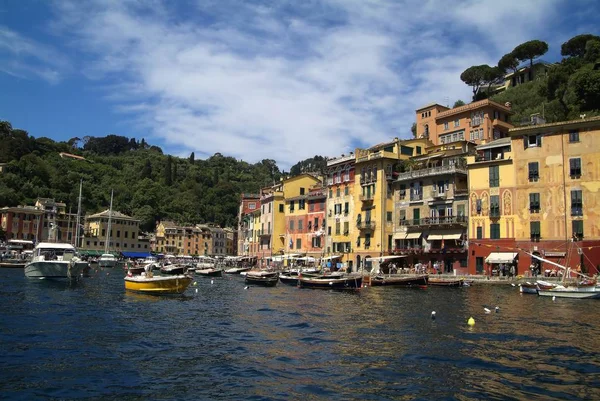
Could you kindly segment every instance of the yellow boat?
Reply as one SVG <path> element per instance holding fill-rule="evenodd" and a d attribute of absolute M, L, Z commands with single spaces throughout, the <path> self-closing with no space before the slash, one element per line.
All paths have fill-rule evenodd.
<path fill-rule="evenodd" d="M 193 279 L 190 275 L 172 275 L 164 276 L 148 274 L 148 275 L 143 275 L 127 276 L 124 278 L 125 282 L 125 289 L 132 291 L 149 294 L 183 294 Z"/>

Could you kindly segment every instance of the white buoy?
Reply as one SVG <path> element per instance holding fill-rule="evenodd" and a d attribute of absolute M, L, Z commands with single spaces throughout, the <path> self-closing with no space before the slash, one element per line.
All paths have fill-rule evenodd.
<path fill-rule="evenodd" d="M 212 278 L 211 280 L 211 284 L 214 284 L 214 280 Z"/>
<path fill-rule="evenodd" d="M 496 305 L 495 310 L 496 313 L 499 312 L 500 308 L 497 306 Z"/>
<path fill-rule="evenodd" d="M 245 290 L 249 289 L 249 286 L 245 286 L 244 288 Z"/>
<path fill-rule="evenodd" d="M 197 284 L 197 283 L 195 280 L 193 283 L 193 286 L 196 286 Z"/>
<path fill-rule="evenodd" d="M 553 296 L 552 299 L 554 302 L 556 300 L 556 296 Z"/>
<path fill-rule="evenodd" d="M 435 320 L 436 316 L 436 312 L 434 311 L 432 311 L 431 314 L 431 319 Z"/>
<path fill-rule="evenodd" d="M 491 313 L 491 310 L 487 308 L 484 308 L 485 313 L 487 314 Z"/>
<path fill-rule="evenodd" d="M 198 289 L 195 289 L 195 293 L 198 293 Z"/>
<path fill-rule="evenodd" d="M 510 285 L 513 287 L 517 286 L 513 283 Z"/>

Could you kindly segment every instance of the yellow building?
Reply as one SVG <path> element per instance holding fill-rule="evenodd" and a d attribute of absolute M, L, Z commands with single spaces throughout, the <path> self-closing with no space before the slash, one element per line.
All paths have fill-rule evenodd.
<path fill-rule="evenodd" d="M 320 183 L 319 179 L 309 174 L 302 174 L 282 181 L 282 188 L 284 196 L 284 204 L 278 207 L 278 211 L 274 219 L 275 225 L 275 233 L 278 237 L 276 242 L 277 246 L 275 251 L 281 253 L 306 255 L 312 248 L 309 226 L 308 211 L 309 189 Z"/>
<path fill-rule="evenodd" d="M 512 265 L 517 269 L 518 255 L 515 251 L 516 223 L 515 192 L 516 184 L 515 165 L 516 161 L 511 146 L 511 137 L 506 137 L 477 147 L 476 155 L 468 157 L 469 189 L 469 203 L 470 207 L 468 236 L 469 240 L 469 251 L 468 274 L 498 274 L 502 265 L 506 265 L 505 272 L 507 275 Z"/>
<path fill-rule="evenodd" d="M 352 236 L 354 245 L 353 254 L 356 269 L 365 268 L 370 271 L 372 258 L 391 254 L 393 250 L 393 240 L 394 226 L 393 222 L 394 204 L 392 182 L 393 178 L 394 165 L 400 161 L 425 152 L 425 148 L 431 145 L 430 141 L 424 138 L 408 140 L 401 140 L 395 138 L 391 142 L 379 144 L 367 149 L 355 149 L 355 187 L 354 196 L 355 214 L 354 218 L 356 231 Z"/>
<path fill-rule="evenodd" d="M 284 248 L 285 226 L 284 198 L 283 185 L 281 181 L 275 185 L 261 189 L 260 194 L 260 207 L 255 214 L 254 233 L 256 236 L 255 240 L 257 245 L 254 254 L 251 256 L 256 256 L 262 266 L 266 266 L 268 262 L 274 255 L 281 254 Z"/>
<path fill-rule="evenodd" d="M 162 221 L 157 224 L 156 233 L 156 252 L 164 254 L 176 255 L 183 254 L 184 250 L 184 245 L 185 231 L 182 227 L 178 227 L 173 221 Z"/>
<path fill-rule="evenodd" d="M 258 260 L 261 254 L 260 243 L 261 212 L 261 208 L 260 207 L 249 213 L 248 226 L 248 232 L 246 238 L 244 242 L 244 247 L 247 247 L 248 251 L 247 251 L 246 255 L 250 256 Z"/>
<path fill-rule="evenodd" d="M 355 168 L 356 158 L 352 151 L 350 154 L 328 160 L 326 174 L 326 187 L 328 195 L 326 206 L 326 257 L 335 259 L 351 271 L 354 266 L 354 258 L 352 250 L 352 237 L 356 237 L 355 212 L 354 192 L 355 188 Z"/>
<path fill-rule="evenodd" d="M 510 134 L 516 174 L 515 235 L 517 246 L 547 259 L 574 268 L 581 264 L 584 270 L 593 274 L 597 273 L 600 258 L 600 116 L 570 121 L 529 126 L 511 129 Z M 519 258 L 519 272 L 524 271 L 538 261 L 523 253 Z M 551 264 L 541 263 L 540 271 L 555 269 Z"/>
<path fill-rule="evenodd" d="M 139 225 L 140 221 L 117 211 L 113 211 L 110 220 L 111 232 L 107 234 L 110 210 L 105 211 L 85 217 L 85 232 L 83 240 L 83 247 L 87 250 L 92 250 L 103 251 L 107 249 L 111 252 L 139 252 L 148 253 L 150 250 L 148 241 L 139 241 Z M 106 244 L 107 238 L 110 242 Z"/>

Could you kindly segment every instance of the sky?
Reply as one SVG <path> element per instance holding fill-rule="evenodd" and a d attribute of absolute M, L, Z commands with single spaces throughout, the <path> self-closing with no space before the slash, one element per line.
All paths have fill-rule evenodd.
<path fill-rule="evenodd" d="M 468 66 L 483 64 L 496 65 L 500 57 L 522 42 L 535 39 L 547 41 L 551 50 L 541 58 L 548 61 L 560 61 L 560 44 L 580 33 L 600 34 L 596 19 L 600 12 L 600 2 L 593 0 L 415 0 L 246 0 L 0 0 L 0 120 L 9 120 L 15 128 L 27 130 L 32 136 L 64 141 L 74 137 L 117 135 L 133 137 L 161 147 L 165 153 L 187 158 L 193 151 L 197 160 L 219 153 L 252 163 L 274 158 L 280 168 L 288 169 L 297 162 L 316 155 L 333 157 L 389 140 L 410 137 L 416 109 L 432 102 L 452 106 L 456 100 L 470 101 L 471 89 L 458 78 Z"/>

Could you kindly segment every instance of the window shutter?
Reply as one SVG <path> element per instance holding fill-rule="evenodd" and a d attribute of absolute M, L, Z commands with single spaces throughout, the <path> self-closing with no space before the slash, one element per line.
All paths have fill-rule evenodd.
<path fill-rule="evenodd" d="M 528 147 L 528 136 L 524 136 L 523 139 L 524 149 L 527 149 Z"/>
<path fill-rule="evenodd" d="M 539 147 L 543 146 L 542 145 L 542 136 L 543 135 L 540 134 L 536 135 L 536 145 Z"/>

